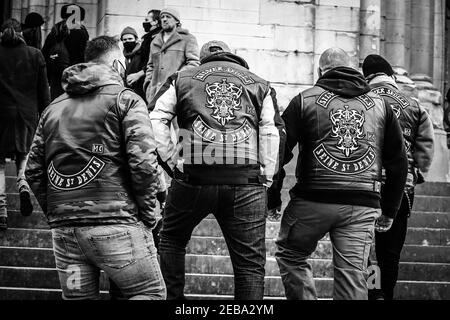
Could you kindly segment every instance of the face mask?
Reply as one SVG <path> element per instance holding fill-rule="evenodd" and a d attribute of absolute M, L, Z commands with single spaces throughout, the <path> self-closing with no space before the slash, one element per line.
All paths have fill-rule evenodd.
<path fill-rule="evenodd" d="M 137 44 L 136 42 L 127 42 L 123 43 L 123 44 L 125 51 L 130 52 L 134 50 Z"/>
<path fill-rule="evenodd" d="M 147 31 L 147 33 L 151 31 L 151 26 L 152 28 L 151 22 L 145 22 L 143 23 L 143 27 L 145 31 L 146 33 Z"/>

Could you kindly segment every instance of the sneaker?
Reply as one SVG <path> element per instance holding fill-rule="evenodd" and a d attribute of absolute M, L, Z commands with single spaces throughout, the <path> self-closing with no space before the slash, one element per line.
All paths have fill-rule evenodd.
<path fill-rule="evenodd" d="M 0 231 L 6 231 L 7 229 L 7 218 L 5 217 L 0 217 Z"/>
<path fill-rule="evenodd" d="M 28 188 L 24 187 L 22 188 L 21 188 L 19 192 L 20 200 L 20 211 L 22 215 L 26 217 L 30 216 L 33 212 L 33 206 L 31 200 L 31 196 L 29 191 Z"/>

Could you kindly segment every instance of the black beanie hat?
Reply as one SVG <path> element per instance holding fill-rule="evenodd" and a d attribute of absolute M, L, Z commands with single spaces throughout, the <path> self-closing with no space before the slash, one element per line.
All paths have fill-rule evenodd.
<path fill-rule="evenodd" d="M 24 28 L 33 28 L 42 26 L 45 22 L 42 16 L 39 14 L 35 12 L 32 12 L 28 14 L 25 19 L 25 23 L 23 25 Z"/>
<path fill-rule="evenodd" d="M 68 19 L 72 14 L 71 11 L 69 14 L 68 9 L 71 6 L 76 6 L 80 8 L 81 18 L 82 21 L 84 21 L 85 17 L 85 13 L 86 13 L 84 8 L 76 4 L 67 4 L 69 5 L 64 5 L 61 9 L 61 18 L 64 20 Z"/>
<path fill-rule="evenodd" d="M 362 69 L 363 73 L 366 78 L 370 76 L 371 75 L 379 73 L 384 73 L 389 76 L 391 76 L 395 73 L 391 66 L 389 62 L 379 55 L 373 54 L 368 56 L 367 56 L 363 63 Z"/>

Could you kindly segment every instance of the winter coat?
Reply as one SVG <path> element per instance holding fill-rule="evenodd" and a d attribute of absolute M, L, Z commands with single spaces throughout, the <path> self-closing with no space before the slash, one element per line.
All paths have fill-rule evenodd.
<path fill-rule="evenodd" d="M 49 83 L 51 87 L 51 96 L 52 100 L 64 93 L 61 84 L 61 79 L 64 69 L 73 65 L 84 62 L 84 55 L 88 40 L 89 40 L 89 34 L 85 26 L 81 26 L 81 29 L 78 29 L 69 31 L 65 21 L 61 21 L 54 26 L 46 39 L 42 50 L 47 66 Z M 61 59 L 62 61 L 57 63 L 55 67 L 55 62 L 51 57 L 51 50 L 59 43 L 63 43 L 62 54 L 68 56 Z M 55 69 L 54 72 L 50 70 Z"/>
<path fill-rule="evenodd" d="M 143 58 L 141 49 L 141 44 L 138 42 L 135 48 L 132 52 L 126 52 L 124 49 L 124 55 L 126 59 L 126 75 L 127 77 L 132 74 L 138 73 L 138 72 L 142 71 L 142 58 Z M 127 85 L 127 87 L 131 89 L 142 98 L 145 100 L 145 94 L 143 90 L 143 87 L 145 76 L 144 76 L 132 85 Z"/>
<path fill-rule="evenodd" d="M 163 37 L 163 32 L 159 33 L 154 40 L 151 45 L 149 60 L 147 67 L 144 85 L 144 90 L 149 103 L 168 78 L 177 71 L 195 67 L 200 65 L 199 56 L 199 50 L 196 38 L 190 34 L 188 30 L 178 28 L 172 36 L 164 44 Z"/>
<path fill-rule="evenodd" d="M 105 65 L 88 63 L 76 65 L 67 69 L 63 75 L 63 87 L 67 93 L 53 101 L 43 114 L 30 153 L 25 175 L 52 228 L 114 224 L 128 224 L 143 221 L 148 227 L 154 227 L 155 221 L 156 194 L 158 186 L 158 168 L 154 137 L 146 105 L 140 97 L 124 87 L 116 71 Z"/>
<path fill-rule="evenodd" d="M 45 62 L 41 52 L 37 49 L 27 46 L 23 40 L 18 45 L 12 46 L 0 45 L 0 153 L 0 157 L 4 157 L 16 153 L 28 153 L 39 120 L 39 116 L 50 102 Z"/>

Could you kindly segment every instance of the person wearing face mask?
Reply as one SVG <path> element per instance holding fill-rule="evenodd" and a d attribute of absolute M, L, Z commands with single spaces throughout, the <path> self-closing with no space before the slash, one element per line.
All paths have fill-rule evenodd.
<path fill-rule="evenodd" d="M 142 38 L 141 53 L 142 59 L 141 64 L 142 62 L 142 69 L 144 72 L 144 77 L 146 72 L 149 59 L 150 51 L 151 44 L 156 37 L 161 31 L 160 10 L 153 9 L 148 12 L 148 14 L 143 23 L 143 28 L 146 33 Z"/>
<path fill-rule="evenodd" d="M 136 93 L 145 100 L 145 95 L 143 91 L 143 85 L 145 73 L 142 69 L 142 62 L 141 45 L 138 39 L 138 35 L 135 29 L 131 27 L 126 27 L 121 34 L 121 39 L 124 49 L 123 53 L 126 60 L 126 81 L 125 85 Z"/>
<path fill-rule="evenodd" d="M 123 85 L 120 61 L 123 57 L 117 39 L 102 35 L 88 43 L 85 54 L 87 63 L 77 64 L 65 70 L 62 77 L 64 94 L 52 102 L 42 115 L 31 149 L 25 175 L 40 205 L 45 213 L 53 235 L 54 252 L 64 299 L 69 300 L 98 299 L 100 295 L 98 284 L 101 269 L 113 281 L 126 299 L 139 300 L 165 300 L 166 292 L 156 253 L 151 230 L 155 225 L 156 194 L 159 182 L 155 139 L 146 105 L 139 96 Z M 74 266 L 77 267 L 81 287 L 71 286 Z"/>

